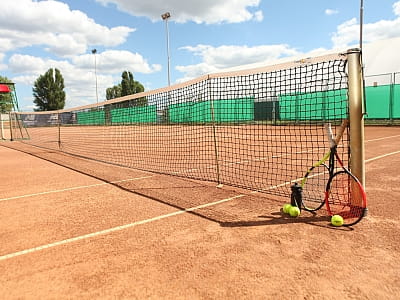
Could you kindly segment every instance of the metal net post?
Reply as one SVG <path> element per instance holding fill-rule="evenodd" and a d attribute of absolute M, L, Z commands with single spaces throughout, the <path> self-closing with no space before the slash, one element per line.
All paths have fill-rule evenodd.
<path fill-rule="evenodd" d="M 364 133 L 363 98 L 363 78 L 361 54 L 360 49 L 351 49 L 347 51 L 348 57 L 348 80 L 349 106 L 350 128 L 350 147 L 351 159 L 350 164 L 351 172 L 358 178 L 362 185 L 365 185 L 365 172 Z"/>

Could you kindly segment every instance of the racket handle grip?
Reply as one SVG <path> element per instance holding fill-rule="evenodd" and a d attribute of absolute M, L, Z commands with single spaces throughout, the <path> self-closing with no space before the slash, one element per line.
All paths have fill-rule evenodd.
<path fill-rule="evenodd" d="M 291 205 L 293 206 L 297 206 L 301 211 L 302 201 L 302 188 L 296 181 L 291 187 L 292 192 L 291 197 Z"/>
<path fill-rule="evenodd" d="M 331 123 L 325 123 L 324 125 L 326 133 L 330 146 L 330 148 L 332 148 L 336 146 L 335 140 L 333 135 L 332 126 L 331 128 Z"/>

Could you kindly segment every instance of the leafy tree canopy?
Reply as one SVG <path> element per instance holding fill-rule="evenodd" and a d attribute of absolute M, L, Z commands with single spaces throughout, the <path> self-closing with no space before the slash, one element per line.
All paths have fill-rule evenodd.
<path fill-rule="evenodd" d="M 121 88 L 122 90 L 121 84 L 117 84 L 119 85 L 116 85 L 111 88 L 107 88 L 106 92 L 106 96 L 107 100 L 110 100 L 116 98 L 121 97 Z"/>
<path fill-rule="evenodd" d="M 54 69 L 49 69 L 44 75 L 40 75 L 37 79 L 34 84 L 33 90 L 34 102 L 37 107 L 34 111 L 47 111 L 63 109 L 65 104 L 64 80 L 60 71 L 56 68 Z"/>
<path fill-rule="evenodd" d="M 110 100 L 116 98 L 134 94 L 144 92 L 144 86 L 139 82 L 134 79 L 133 74 L 129 71 L 124 71 L 121 76 L 122 78 L 121 83 L 110 88 L 107 88 L 106 92 L 106 96 L 107 100 Z M 147 104 L 147 99 L 144 97 L 133 100 L 134 102 L 134 106 L 143 106 Z"/>

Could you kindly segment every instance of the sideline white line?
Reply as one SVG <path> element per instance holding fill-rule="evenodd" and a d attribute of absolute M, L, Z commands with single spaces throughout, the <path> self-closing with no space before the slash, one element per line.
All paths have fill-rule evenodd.
<path fill-rule="evenodd" d="M 367 140 L 364 142 L 371 142 L 383 140 L 393 138 L 400 137 L 400 135 L 393 135 L 395 136 L 390 136 L 373 139 Z"/>
<path fill-rule="evenodd" d="M 217 201 L 201 205 L 186 209 L 173 212 L 168 214 L 162 215 L 156 217 L 135 222 L 92 233 L 67 239 L 52 243 L 16 252 L 0 256 L 0 261 L 31 253 L 58 246 L 68 244 L 73 242 L 82 240 L 123 230 L 140 225 L 156 221 L 189 212 L 223 203 L 246 196 L 246 194 L 240 194 L 235 196 Z M 250 194 L 254 194 L 266 190 L 270 190 L 290 184 L 293 180 L 278 185 L 269 187 L 261 190 L 251 192 Z M 400 151 L 390 153 L 366 160 L 366 162 L 375 160 L 399 153 Z M 295 181 L 301 180 L 303 178 L 299 178 L 294 180 Z"/>
<path fill-rule="evenodd" d="M 378 159 L 385 158 L 385 157 L 397 154 L 400 154 L 400 150 L 398 151 L 397 151 L 389 153 L 375 157 L 374 158 L 366 159 L 365 162 L 370 162 Z"/>
<path fill-rule="evenodd" d="M 119 183 L 138 180 L 150 178 L 156 176 L 154 175 L 150 175 L 152 176 L 147 176 L 131 178 L 129 179 L 121 180 L 110 182 L 106 182 L 95 184 L 83 186 L 72 187 L 63 189 L 47 191 L 43 192 L 36 193 L 17 196 L 16 196 L 5 198 L 0 199 L 0 202 L 23 198 L 31 197 L 36 196 L 62 192 L 75 190 L 88 188 L 101 186 L 106 185 Z"/>

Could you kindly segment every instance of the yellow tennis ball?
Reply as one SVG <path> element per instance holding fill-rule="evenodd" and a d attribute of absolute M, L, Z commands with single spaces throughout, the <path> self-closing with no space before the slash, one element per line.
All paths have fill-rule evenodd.
<path fill-rule="evenodd" d="M 287 214 L 289 213 L 289 209 L 292 207 L 291 204 L 287 204 L 289 203 L 285 204 L 284 203 L 283 209 L 282 209 L 284 213 L 288 213 Z"/>
<path fill-rule="evenodd" d="M 291 206 L 291 209 L 290 207 L 289 212 L 290 216 L 295 217 L 299 216 L 300 214 L 300 209 L 296 206 Z"/>
<path fill-rule="evenodd" d="M 343 218 L 339 215 L 333 215 L 331 218 L 331 223 L 332 225 L 337 227 L 342 226 L 344 222 Z"/>

